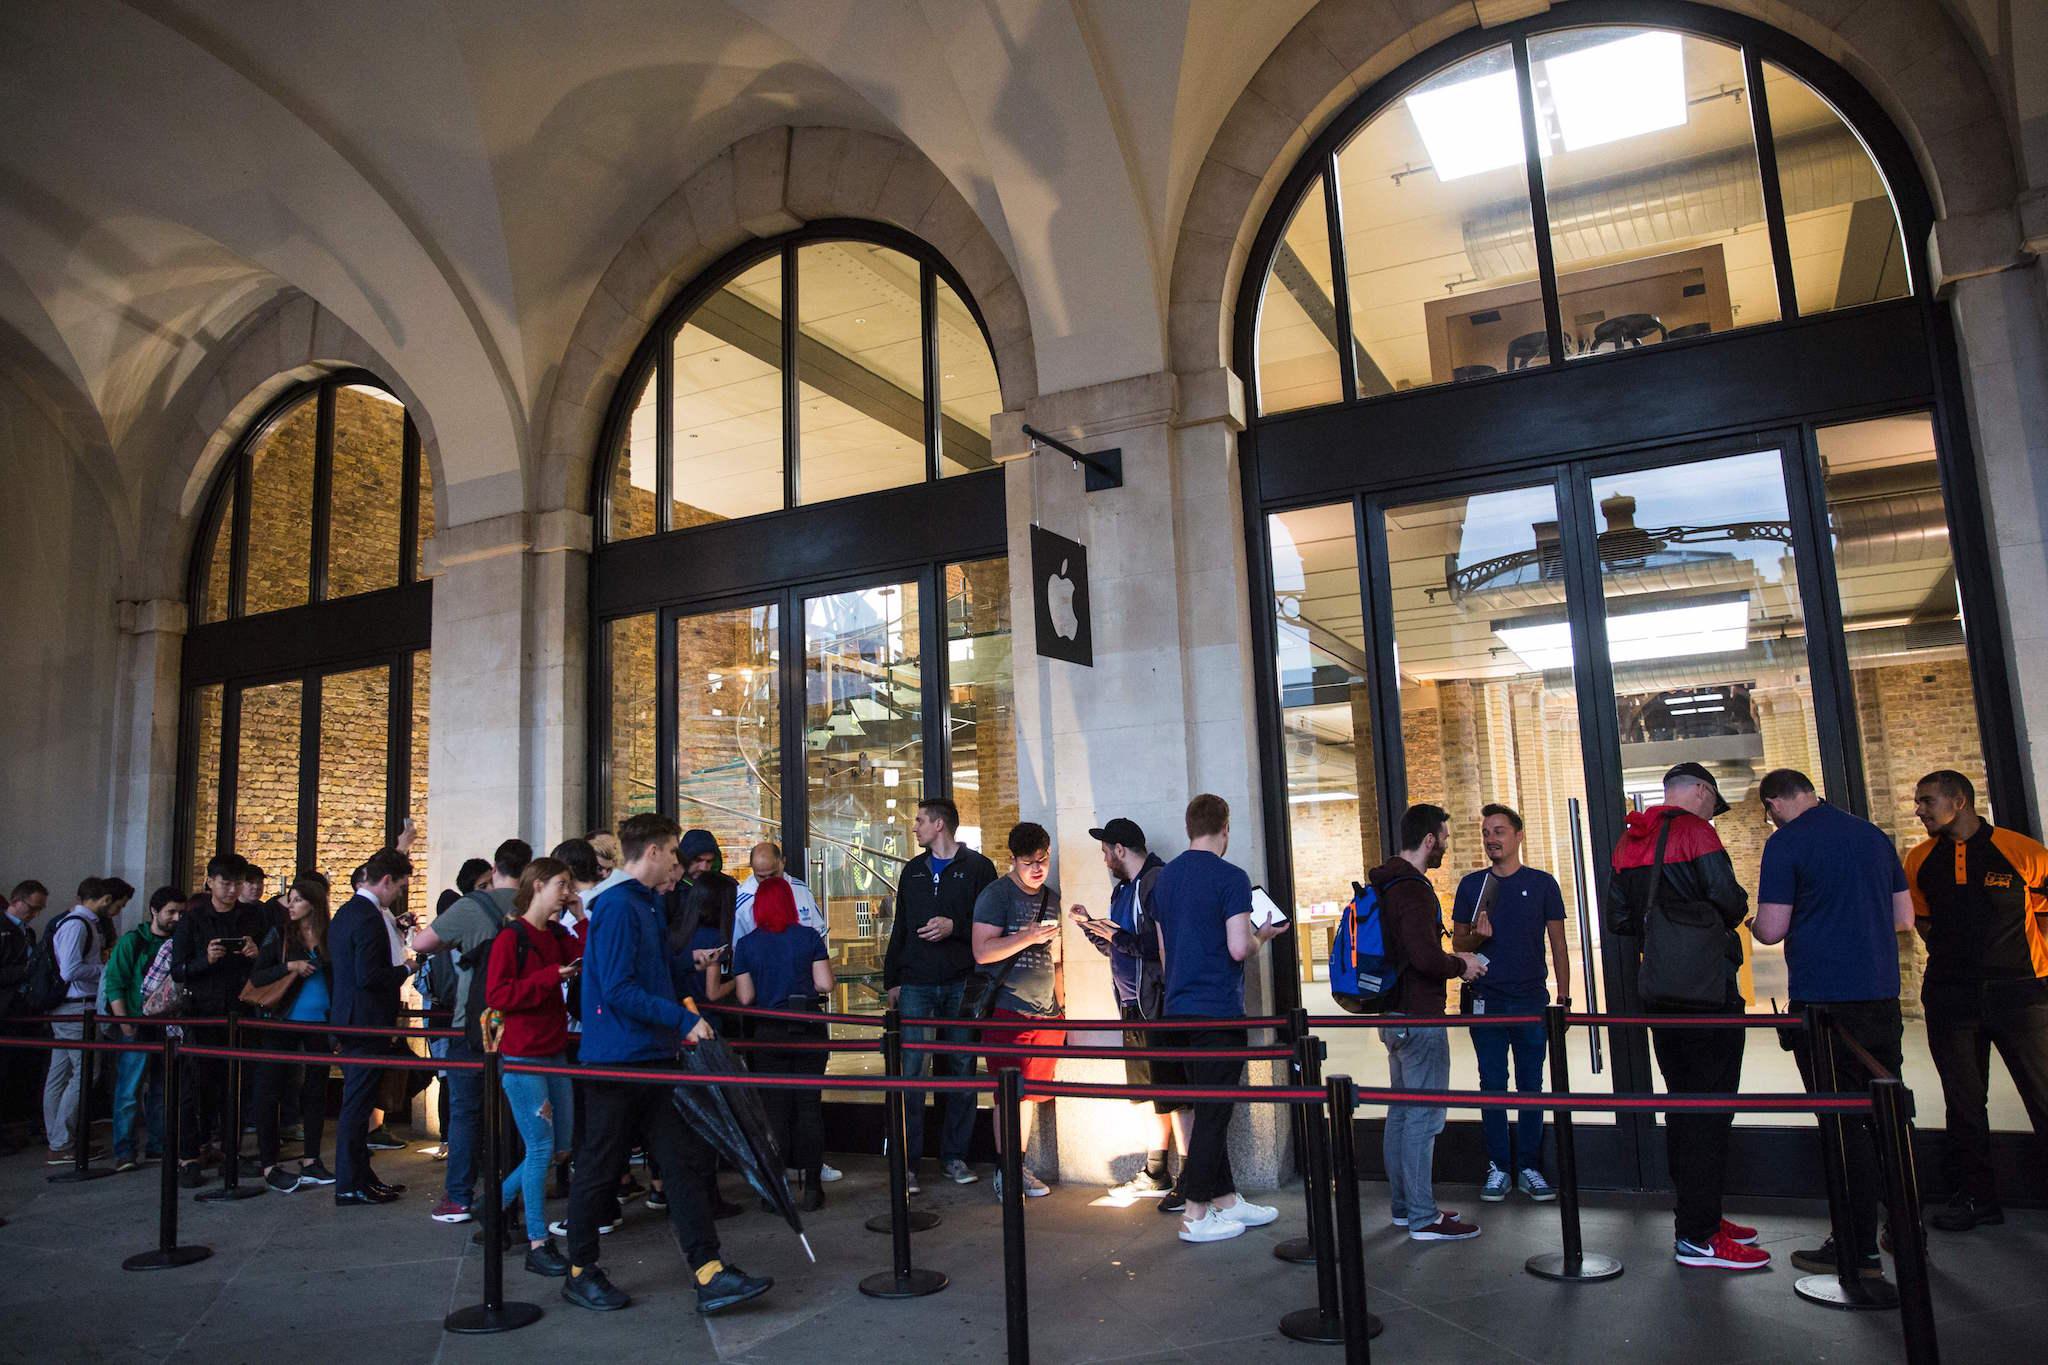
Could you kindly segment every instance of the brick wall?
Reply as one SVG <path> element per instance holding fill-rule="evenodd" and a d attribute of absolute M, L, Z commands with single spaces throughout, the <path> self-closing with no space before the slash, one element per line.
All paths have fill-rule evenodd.
<path fill-rule="evenodd" d="M 610 781 L 607 822 L 613 829 L 628 816 L 655 808 L 656 730 L 655 618 L 649 614 L 610 622 L 607 627 L 610 656 Z"/>
<path fill-rule="evenodd" d="M 329 539 L 328 596 L 333 598 L 392 587 L 398 583 L 403 491 L 403 458 L 404 408 L 394 402 L 345 385 L 335 392 L 335 429 L 331 471 L 333 508 Z"/>
<path fill-rule="evenodd" d="M 232 849 L 265 869 L 273 884 L 296 868 L 302 685 L 296 681 L 245 689 L 241 694 L 239 739 Z"/>
<path fill-rule="evenodd" d="M 315 868 L 327 875 L 331 884 L 346 885 L 350 871 L 384 843 L 387 830 L 387 790 L 390 684 L 388 666 L 325 676 L 321 685 Z M 289 869 L 264 862 L 274 881 Z"/>
<path fill-rule="evenodd" d="M 251 614 L 306 604 L 310 597 L 310 565 L 317 403 L 308 396 L 272 427 L 251 451 L 250 507 L 244 611 Z"/>
<path fill-rule="evenodd" d="M 741 609 L 681 618 L 676 624 L 679 818 L 686 827 L 701 826 L 713 831 L 729 865 L 737 867 L 754 844 L 763 840 L 782 842 L 777 640 L 779 613 L 773 608 Z"/>

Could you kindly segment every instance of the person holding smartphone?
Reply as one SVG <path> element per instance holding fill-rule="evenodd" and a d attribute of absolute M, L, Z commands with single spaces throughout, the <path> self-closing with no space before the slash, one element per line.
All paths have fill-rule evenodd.
<path fill-rule="evenodd" d="M 974 955 L 993 1001 L 987 1017 L 1008 1022 L 1010 1027 L 983 1030 L 986 1061 L 991 1074 L 1005 1067 L 1017 1067 L 1026 1081 L 1053 1080 L 1058 1059 L 1004 1052 L 1003 1046 L 1049 1048 L 1063 1046 L 1066 1033 L 1053 1025 L 1064 1012 L 1064 982 L 1061 973 L 1060 892 L 1048 880 L 1052 857 L 1050 832 L 1034 822 L 1020 822 L 1009 831 L 1010 872 L 981 891 L 974 904 L 972 936 Z M 1024 1196 L 1043 1197 L 1050 1190 L 1028 1165 L 1020 1165 Z M 1026 1139 L 1035 1131 L 1037 1108 L 1044 1100 L 1026 1097 L 1022 1103 L 1022 1131 Z M 997 1200 L 1003 1197 L 1000 1169 L 993 1186 Z"/>
<path fill-rule="evenodd" d="M 172 977 L 192 993 L 187 1014 L 220 1017 L 235 1007 L 258 953 L 264 923 L 260 908 L 239 901 L 246 863 L 234 852 L 222 852 L 208 862 L 206 892 L 189 903 L 173 934 Z M 185 1189 L 203 1186 L 202 1113 L 212 1115 L 218 1124 L 217 1138 L 222 1162 L 238 1160 L 240 1134 L 229 1132 L 228 1065 L 222 1059 L 182 1057 L 180 1132 L 182 1158 L 179 1179 Z M 224 1028 L 187 1026 L 186 1041 L 217 1046 L 226 1044 Z M 260 1175 L 261 1167 L 253 1164 L 246 1174 Z"/>

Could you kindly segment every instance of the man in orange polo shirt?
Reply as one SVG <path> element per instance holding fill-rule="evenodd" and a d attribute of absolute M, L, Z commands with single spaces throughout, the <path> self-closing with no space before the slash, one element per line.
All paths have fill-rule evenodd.
<path fill-rule="evenodd" d="M 1952 1198 L 1931 1220 L 1937 1228 L 1957 1232 L 2003 1222 L 1990 1161 L 1987 1099 L 1990 1049 L 1995 1045 L 2012 1075 L 2037 1135 L 2048 1139 L 2048 847 L 1992 824 L 1976 813 L 1974 787 L 1962 773 L 1941 769 L 1922 778 L 1915 792 L 1915 812 L 1931 837 L 1908 854 L 1905 869 L 1928 959 L 1923 987 L 1930 1052 L 1944 1090 L 1947 1130 L 1943 1164 Z"/>

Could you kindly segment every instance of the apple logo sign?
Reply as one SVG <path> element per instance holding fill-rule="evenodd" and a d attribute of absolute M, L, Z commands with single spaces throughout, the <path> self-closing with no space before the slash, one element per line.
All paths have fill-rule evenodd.
<path fill-rule="evenodd" d="M 1051 619 L 1055 631 L 1062 640 L 1074 640 L 1078 634 L 1079 622 L 1073 605 L 1075 586 L 1072 580 L 1066 576 L 1068 561 L 1063 559 L 1058 572 L 1048 578 L 1046 588 Z"/>

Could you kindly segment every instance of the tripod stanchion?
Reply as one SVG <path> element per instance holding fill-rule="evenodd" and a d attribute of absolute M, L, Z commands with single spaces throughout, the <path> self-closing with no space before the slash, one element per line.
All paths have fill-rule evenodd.
<path fill-rule="evenodd" d="M 178 1188 L 181 1086 L 177 1038 L 166 1028 L 162 1052 L 165 1118 L 164 1148 L 160 1164 L 160 1200 L 158 1248 L 132 1255 L 122 1262 L 123 1270 L 138 1271 L 180 1267 L 207 1259 L 213 1253 L 206 1245 L 178 1245 Z"/>
<path fill-rule="evenodd" d="M 929 1231 L 943 1221 L 935 1211 L 908 1209 L 909 1165 L 907 1138 L 910 1122 L 908 1093 L 892 1089 L 884 1095 L 885 1142 L 890 1176 L 890 1210 L 867 1219 L 864 1225 L 868 1231 L 895 1236 L 899 1227 L 911 1232 Z M 902 1078 L 904 1059 L 900 1012 L 892 1007 L 884 1015 L 883 1053 L 886 1077 Z M 920 1093 L 916 1123 L 923 1124 L 924 1107 Z M 936 1062 L 926 1061 L 927 1074 L 936 1073 Z M 941 1054 L 926 1054 L 929 1059 Z"/>
<path fill-rule="evenodd" d="M 1280 1240 L 1273 1246 L 1273 1254 L 1277 1259 L 1296 1264 L 1314 1264 L 1317 1252 L 1316 1227 L 1328 1200 L 1327 1187 L 1318 1188 L 1318 1178 L 1308 1158 L 1309 1133 L 1317 1121 L 1308 1106 L 1290 1105 L 1288 1109 L 1296 1151 L 1302 1155 L 1300 1162 L 1307 1218 L 1308 1236 Z M 1313 1088 L 1320 1085 L 1319 1064 L 1321 1041 L 1311 1034 L 1306 1008 L 1297 1007 L 1289 1013 L 1288 1030 L 1295 1054 L 1290 1063 L 1294 1086 Z"/>
<path fill-rule="evenodd" d="M 1358 1193 L 1354 1114 L 1356 1089 L 1350 1077 L 1339 1075 L 1326 1082 L 1326 1102 L 1332 1174 L 1331 1181 L 1336 1229 L 1337 1263 L 1347 1365 L 1362 1365 L 1370 1359 L 1368 1340 L 1381 1334 L 1383 1322 L 1368 1310 L 1360 1201 Z"/>
<path fill-rule="evenodd" d="M 1335 1242 L 1336 1234 L 1330 1196 L 1331 1187 L 1329 1127 L 1317 1105 L 1296 1106 L 1303 1118 L 1307 1146 L 1304 1162 L 1304 1183 L 1310 1186 L 1308 1206 L 1311 1252 L 1317 1280 L 1317 1305 L 1289 1312 L 1280 1319 L 1279 1331 L 1290 1339 L 1312 1344 L 1340 1344 L 1345 1341 L 1338 1283 L 1338 1258 Z M 1303 1082 L 1320 1085 L 1319 1068 L 1323 1042 L 1312 1038 Z"/>
<path fill-rule="evenodd" d="M 1524 1268 L 1533 1275 L 1550 1280 L 1588 1282 L 1612 1279 L 1624 1273 L 1620 1259 L 1600 1252 L 1585 1253 L 1582 1244 L 1573 1116 L 1569 1110 L 1558 1108 L 1552 1113 L 1559 1193 L 1558 1197 L 1563 1245 L 1562 1252 L 1537 1254 L 1527 1261 Z M 1553 1091 L 1570 1093 L 1567 1041 L 1566 1008 L 1558 1003 L 1547 1006 L 1544 1012 Z"/>
<path fill-rule="evenodd" d="M 504 1300 L 503 1265 L 504 1242 L 500 1156 L 502 1148 L 502 1060 L 495 1048 L 484 1053 L 482 1081 L 485 1101 L 480 1114 L 482 1140 L 479 1166 L 485 1177 L 479 1198 L 484 1246 L 482 1303 L 454 1311 L 444 1319 L 444 1331 L 457 1334 L 492 1334 L 513 1331 L 538 1321 L 544 1315 L 537 1304 Z"/>
<path fill-rule="evenodd" d="M 223 1183 L 220 1188 L 199 1193 L 194 1197 L 197 1202 L 227 1202 L 259 1197 L 266 1191 L 259 1185 L 242 1186 L 239 1180 L 243 1118 L 240 1059 L 226 1061 L 226 1129 L 222 1144 Z M 231 1007 L 227 1012 L 226 1045 L 231 1050 L 239 1047 L 239 1011 Z"/>
<path fill-rule="evenodd" d="M 857 1287 L 867 1296 L 888 1299 L 923 1297 L 945 1289 L 949 1281 L 943 1272 L 911 1265 L 911 1232 L 936 1225 L 937 1215 L 927 1215 L 929 1221 L 918 1228 L 907 1205 L 908 1174 L 906 1105 L 904 1092 L 893 1088 L 885 1094 L 885 1121 L 888 1126 L 890 1212 L 868 1221 L 869 1230 L 889 1230 L 892 1238 L 892 1268 L 864 1278 Z M 885 1016 L 884 1051 L 886 1075 L 900 1079 L 902 1064 L 900 1016 L 893 1008 Z"/>
<path fill-rule="evenodd" d="M 1877 1078 L 1872 1081 L 1873 1118 L 1886 1192 L 1906 1358 L 1910 1365 L 1936 1365 L 1939 1355 L 1912 1141 L 1911 1094 L 1897 1078 Z"/>
<path fill-rule="evenodd" d="M 1022 1154 L 1025 1141 L 1021 1115 L 1022 1073 L 1014 1066 L 999 1070 L 995 1118 L 1002 1138 L 999 1168 L 1002 1184 L 1003 1254 L 1006 1318 L 1007 1356 L 1010 1365 L 1030 1365 Z"/>
<path fill-rule="evenodd" d="M 1879 1278 L 1862 1277 L 1848 1175 L 1845 1122 L 1839 1111 L 1817 1114 L 1830 1219 L 1837 1268 L 1834 1274 L 1807 1275 L 1795 1282 L 1794 1291 L 1802 1300 L 1844 1310 L 1884 1310 L 1898 1307 L 1898 1294 L 1891 1284 Z M 1830 1094 L 1839 1092 L 1839 1077 L 1832 1021 L 1823 1007 L 1807 1006 L 1805 1029 L 1815 1089 Z"/>
<path fill-rule="evenodd" d="M 111 1168 L 94 1168 L 91 1164 L 93 1113 L 95 1095 L 94 1050 L 79 1049 L 80 1088 L 78 1108 L 75 1116 L 73 1138 L 74 1159 L 72 1168 L 47 1176 L 48 1183 L 78 1183 L 113 1175 Z M 81 1015 L 81 1041 L 89 1044 L 97 1041 L 97 1013 L 89 1006 Z"/>

